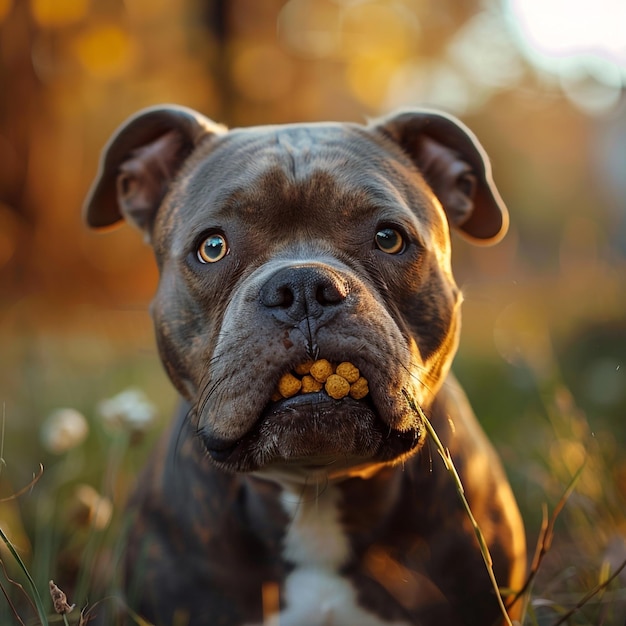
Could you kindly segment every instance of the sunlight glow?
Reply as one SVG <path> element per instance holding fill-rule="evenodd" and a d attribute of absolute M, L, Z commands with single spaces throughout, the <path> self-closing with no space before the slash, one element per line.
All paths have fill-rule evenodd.
<path fill-rule="evenodd" d="M 610 61 L 626 66 L 626 2 L 622 0 L 505 0 L 528 46 L 541 55 L 548 57 L 560 57 L 580 54 L 598 56 Z"/>
<path fill-rule="evenodd" d="M 610 111 L 618 104 L 622 90 L 626 84 L 626 0 L 504 0 L 504 6 L 521 51 L 535 66 L 557 76 L 563 91 L 576 106 L 587 113 L 601 113 Z"/>

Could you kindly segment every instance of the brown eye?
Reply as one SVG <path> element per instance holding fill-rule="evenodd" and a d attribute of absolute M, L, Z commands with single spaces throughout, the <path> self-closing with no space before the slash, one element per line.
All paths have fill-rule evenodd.
<path fill-rule="evenodd" d="M 395 255 L 404 251 L 405 247 L 405 243 L 401 234 L 396 230 L 392 228 L 385 228 L 380 230 L 376 233 L 375 240 L 376 244 L 379 249 L 387 254 Z"/>
<path fill-rule="evenodd" d="M 226 239 L 223 235 L 217 233 L 213 233 L 203 240 L 199 247 L 197 252 L 198 258 L 202 263 L 214 263 L 221 260 L 228 254 L 229 250 Z"/>

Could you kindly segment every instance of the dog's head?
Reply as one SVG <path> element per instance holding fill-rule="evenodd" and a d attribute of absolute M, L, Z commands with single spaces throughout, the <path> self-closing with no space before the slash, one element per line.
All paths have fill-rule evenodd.
<path fill-rule="evenodd" d="M 228 131 L 193 111 L 178 107 L 161 107 L 140 112 L 117 131 L 104 152 L 100 172 L 86 204 L 86 221 L 93 227 L 109 226 L 124 218 L 140 228 L 154 249 L 161 278 L 152 309 L 160 352 L 171 379 L 193 408 L 191 416 L 210 457 L 225 469 L 302 475 L 315 470 L 338 475 L 397 461 L 419 449 L 425 433 L 415 403 L 427 411 L 447 373 L 458 342 L 460 295 L 451 274 L 449 226 L 477 242 L 494 242 L 506 232 L 507 213 L 492 182 L 487 158 L 471 132 L 455 119 L 441 113 L 417 110 L 398 113 L 365 125 L 329 123 L 258 127 Z M 370 386 L 366 397 L 333 399 L 324 390 L 276 395 L 279 379 L 313 359 L 353 363 Z"/>

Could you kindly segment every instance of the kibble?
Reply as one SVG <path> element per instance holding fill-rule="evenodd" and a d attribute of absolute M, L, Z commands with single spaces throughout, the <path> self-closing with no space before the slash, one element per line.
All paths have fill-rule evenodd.
<path fill-rule="evenodd" d="M 325 383 L 328 378 L 333 372 L 333 368 L 331 364 L 328 360 L 324 359 L 320 359 L 311 365 L 310 371 L 310 375 L 316 380 L 321 383 Z"/>
<path fill-rule="evenodd" d="M 365 397 L 369 393 L 368 382 L 364 377 L 359 377 L 350 387 L 349 395 L 355 400 L 359 400 Z"/>
<path fill-rule="evenodd" d="M 278 390 L 282 397 L 287 398 L 291 397 L 297 394 L 300 390 L 302 386 L 302 382 L 292 374 L 287 373 L 280 378 L 278 385 Z"/>
<path fill-rule="evenodd" d="M 294 372 L 298 375 L 303 376 L 308 375 L 314 362 L 315 361 L 309 360 L 299 365 L 294 368 Z"/>
<path fill-rule="evenodd" d="M 350 384 L 346 379 L 339 375 L 335 374 L 331 374 L 326 381 L 324 387 L 329 396 L 338 400 L 347 396 L 350 390 Z"/>
<path fill-rule="evenodd" d="M 272 401 L 277 401 L 295 396 L 299 393 L 305 394 L 319 392 L 323 390 L 333 399 L 339 400 L 348 396 L 356 400 L 362 399 L 369 393 L 368 382 L 360 373 L 358 368 L 351 363 L 346 361 L 335 366 L 325 359 L 320 359 L 314 362 L 308 361 L 303 363 L 294 368 L 294 370 L 283 375 L 280 379 L 276 390 L 271 397 Z"/>
<path fill-rule="evenodd" d="M 360 375 L 359 369 L 350 362 L 341 362 L 337 367 L 335 373 L 340 376 L 344 378 L 348 383 L 353 384 L 359 379 Z"/>
<path fill-rule="evenodd" d="M 302 381 L 302 387 L 301 389 L 302 393 L 311 393 L 321 391 L 323 384 L 316 380 L 311 376 L 307 374 L 303 376 Z"/>

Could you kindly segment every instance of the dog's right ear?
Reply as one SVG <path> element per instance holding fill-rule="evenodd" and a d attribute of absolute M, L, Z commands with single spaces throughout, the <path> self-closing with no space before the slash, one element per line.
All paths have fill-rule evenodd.
<path fill-rule="evenodd" d="M 84 206 L 84 213 L 87 224 L 95 228 L 112 225 L 124 218 L 142 230 L 149 241 L 154 221 L 158 209 L 169 188 L 171 182 L 185 161 L 200 142 L 208 136 L 226 133 L 226 128 L 188 108 L 170 105 L 142 110 L 122 124 L 109 141 L 102 154 L 98 175 L 91 188 Z"/>

